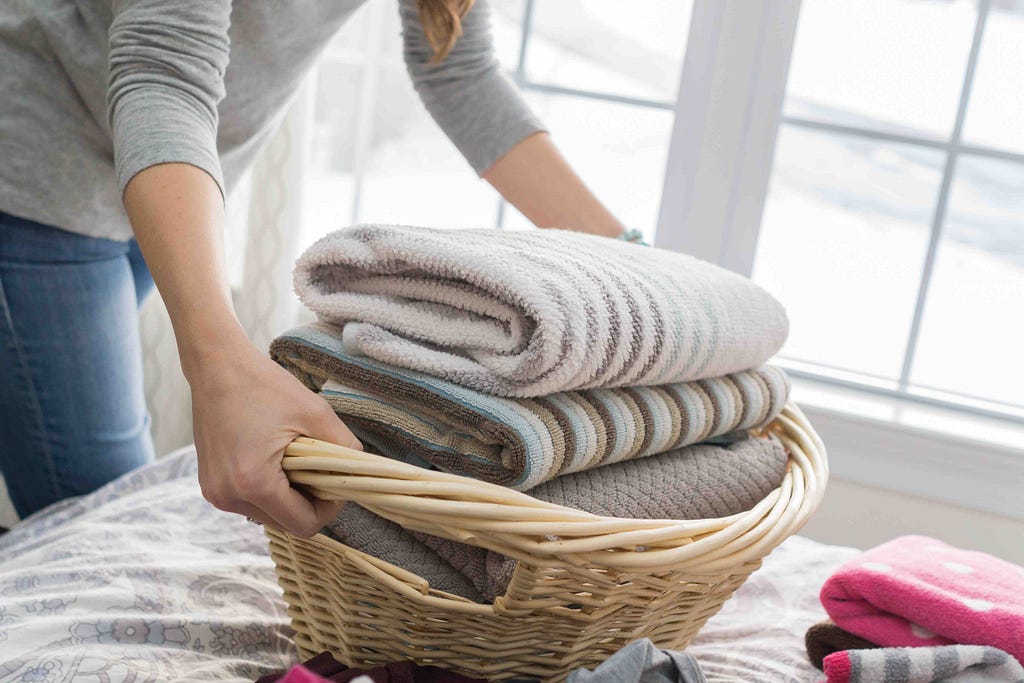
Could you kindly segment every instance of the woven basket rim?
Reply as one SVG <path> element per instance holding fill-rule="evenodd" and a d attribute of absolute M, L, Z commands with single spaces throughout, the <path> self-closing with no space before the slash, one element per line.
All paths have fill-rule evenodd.
<path fill-rule="evenodd" d="M 748 511 L 727 517 L 699 520 L 641 520 L 600 516 L 531 498 L 528 494 L 462 476 L 427 469 L 302 436 L 287 447 L 282 465 L 293 483 L 302 485 L 320 498 L 352 501 L 410 530 L 419 531 L 486 548 L 530 564 L 552 566 L 594 565 L 622 571 L 643 572 L 736 564 L 762 555 L 801 527 L 819 505 L 829 475 L 825 447 L 801 410 L 791 402 L 764 431 L 777 435 L 789 452 L 789 462 L 783 483 Z M 336 551 L 344 545 L 319 534 L 317 542 Z M 406 571 L 403 584 L 416 575 Z"/>

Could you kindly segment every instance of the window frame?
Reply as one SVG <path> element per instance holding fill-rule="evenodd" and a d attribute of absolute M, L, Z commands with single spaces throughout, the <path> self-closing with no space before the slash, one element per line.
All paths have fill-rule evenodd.
<path fill-rule="evenodd" d="M 962 133 L 991 0 L 980 0 L 953 130 L 947 140 L 880 131 L 782 114 L 786 85 L 801 5 L 800 0 L 768 0 L 756 4 L 741 0 L 694 0 L 677 96 L 674 102 L 550 84 L 530 78 L 527 66 L 538 0 L 522 0 L 518 55 L 509 75 L 521 90 L 668 111 L 675 115 L 665 167 L 655 242 L 657 246 L 688 253 L 750 277 L 752 272 L 772 168 L 777 134 L 782 126 L 912 145 L 942 151 L 945 159 L 899 378 L 892 382 L 880 381 L 855 373 L 785 358 L 781 362 L 795 376 L 895 398 L 1024 423 L 1024 408 L 1006 407 L 980 397 L 961 396 L 911 384 L 910 379 L 957 161 L 963 155 L 1024 163 L 1024 154 L 962 143 Z M 370 30 L 371 41 L 360 61 L 365 69 L 361 78 L 352 221 L 357 220 L 377 83 L 374 61 L 381 56 L 377 30 Z M 498 228 L 507 228 L 508 204 L 498 196 L 494 217 Z M 381 5 L 371 8 L 370 22 L 375 29 L 381 21 Z"/>
<path fill-rule="evenodd" d="M 753 6 L 740 0 L 695 0 L 665 179 L 656 244 L 694 255 L 750 277 L 752 272 L 771 172 L 777 130 L 785 126 L 939 150 L 945 155 L 938 193 L 930 222 L 924 263 L 919 277 L 913 313 L 898 380 L 880 382 L 858 374 L 783 357 L 780 362 L 795 376 L 883 396 L 1024 424 L 1024 406 L 1012 406 L 978 396 L 968 396 L 912 384 L 911 375 L 947 211 L 958 160 L 964 156 L 1024 163 L 1024 154 L 964 143 L 963 132 L 987 18 L 992 10 L 992 0 L 980 0 L 953 127 L 946 140 L 921 135 L 899 134 L 782 114 L 782 106 L 800 6 L 799 0 L 774 0 Z M 677 226 L 699 226 L 686 230 Z"/>
<path fill-rule="evenodd" d="M 753 4 L 737 0 L 695 0 L 666 170 L 656 245 L 692 254 L 750 277 L 752 272 L 779 127 L 789 125 L 945 149 L 954 159 L 965 153 L 1024 162 L 1024 156 L 965 144 L 904 137 L 781 115 L 800 4 L 799 0 L 774 0 Z M 828 446 L 833 475 L 851 482 L 1024 521 L 1024 499 L 1014 493 L 1024 481 L 1024 421 L 984 406 L 925 395 L 908 387 L 888 388 L 843 376 L 843 372 L 825 373 L 777 358 L 793 379 L 794 395 Z M 929 269 L 922 273 L 917 308 L 923 310 L 955 164 L 946 164 L 942 207 L 937 204 L 929 238 Z M 972 80 L 990 0 L 982 0 L 972 45 L 969 76 Z"/>
<path fill-rule="evenodd" d="M 891 139 L 888 133 L 849 131 L 840 127 L 780 115 L 800 8 L 800 0 L 694 0 L 677 99 L 673 102 L 624 98 L 614 94 L 567 88 L 530 81 L 526 67 L 536 0 L 524 0 L 518 60 L 509 75 L 524 90 L 655 108 L 676 113 L 665 170 L 656 245 L 685 252 L 749 275 L 753 265 L 779 125 L 827 126 L 831 131 Z M 1024 486 L 1024 422 L 997 420 L 962 405 L 893 393 L 836 377 L 826 377 L 782 362 L 794 379 L 794 396 L 828 446 L 833 475 L 849 481 L 1024 521 L 1024 498 L 1013 494 Z M 356 59 L 367 71 L 361 84 L 362 114 L 353 135 L 368 137 L 373 129 L 374 59 L 361 53 Z M 356 175 L 365 168 L 366 144 L 357 149 Z M 1007 156 L 961 144 L 961 155 L 984 151 L 995 157 Z M 499 225 L 504 224 L 504 203 L 497 202 Z M 352 220 L 358 221 L 359 199 L 355 197 Z M 700 225 L 700 230 L 677 230 L 686 225 Z M 368 11 L 387 11 L 382 2 Z M 934 140 L 922 140 L 924 146 L 942 145 Z M 379 44 L 371 43 L 370 50 L 379 53 Z M 996 428 L 1002 430 L 999 440 L 992 435 Z M 918 418 L 927 411 L 927 425 Z"/>

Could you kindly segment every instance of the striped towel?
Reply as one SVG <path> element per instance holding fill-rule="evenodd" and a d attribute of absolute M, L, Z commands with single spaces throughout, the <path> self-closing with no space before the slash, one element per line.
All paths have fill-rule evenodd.
<path fill-rule="evenodd" d="M 595 387 L 652 386 L 725 376 L 761 366 L 780 349 L 788 333 L 788 321 L 782 306 L 763 289 L 737 274 L 682 254 L 571 231 L 444 230 L 399 226 L 362 225 L 334 232 L 312 245 L 295 264 L 295 288 L 301 300 L 323 320 L 344 325 L 344 343 L 349 355 L 362 354 L 397 367 L 418 371 L 485 393 L 504 396 L 531 397 Z"/>
<path fill-rule="evenodd" d="M 971 683 L 1024 683 L 1024 667 L 1007 652 L 994 647 L 971 645 L 950 645 L 934 647 L 885 648 L 841 651 L 825 656 L 823 664 L 828 683 L 930 683 L 940 681 Z"/>
<path fill-rule="evenodd" d="M 418 372 L 392 366 L 369 357 L 348 354 L 340 328 L 324 323 L 316 323 L 287 332 L 271 344 L 271 355 L 314 390 L 320 392 L 361 439 L 391 457 L 420 458 L 443 470 L 523 490 L 564 474 L 649 455 L 765 425 L 780 412 L 788 397 L 789 383 L 783 371 L 769 366 L 712 379 L 650 387 L 637 387 L 566 392 L 531 399 L 496 397 Z"/>
<path fill-rule="evenodd" d="M 749 510 L 776 488 L 785 476 L 789 457 L 780 441 L 771 436 L 763 438 L 742 438 L 726 446 L 700 443 L 642 459 L 622 462 L 582 472 L 565 475 L 531 489 L 528 493 L 537 499 L 604 516 L 640 519 L 674 519 L 685 520 L 724 517 Z M 517 562 L 495 551 L 405 529 L 350 502 L 327 528 L 329 534 L 349 546 L 421 575 L 435 588 L 481 602 L 490 602 L 505 592 Z"/>

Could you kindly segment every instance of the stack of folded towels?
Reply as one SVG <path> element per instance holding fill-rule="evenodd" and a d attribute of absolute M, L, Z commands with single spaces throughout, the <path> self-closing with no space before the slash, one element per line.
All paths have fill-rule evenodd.
<path fill-rule="evenodd" d="M 779 350 L 789 330 L 785 312 L 775 299 L 745 278 L 688 256 L 636 244 L 567 231 L 446 230 L 366 224 L 332 233 L 309 248 L 296 264 L 295 290 L 320 321 L 283 334 L 270 346 L 273 357 L 326 399 L 367 448 L 389 457 L 525 491 L 536 498 L 601 515 L 657 519 L 696 519 L 728 516 L 748 510 L 780 484 L 787 469 L 787 454 L 777 438 L 748 433 L 773 421 L 788 399 L 789 383 L 782 371 L 764 363 Z M 326 531 L 349 546 L 416 572 L 438 589 L 478 601 L 491 601 L 504 592 L 516 562 L 491 551 L 407 530 L 350 502 Z"/>
<path fill-rule="evenodd" d="M 911 536 L 896 539 L 871 550 L 843 565 L 823 586 L 820 598 L 831 620 L 812 626 L 805 636 L 809 660 L 827 675 L 829 683 L 868 681 L 883 683 L 929 683 L 933 681 L 983 681 L 1024 683 L 1024 569 L 984 553 L 958 549 L 931 538 Z"/>

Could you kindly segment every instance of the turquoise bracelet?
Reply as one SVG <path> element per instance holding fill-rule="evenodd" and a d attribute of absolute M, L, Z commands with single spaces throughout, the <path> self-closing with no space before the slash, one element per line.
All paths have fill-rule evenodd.
<path fill-rule="evenodd" d="M 635 228 L 629 228 L 617 237 L 617 239 L 633 243 L 646 245 L 643 233 L 639 230 Z"/>

